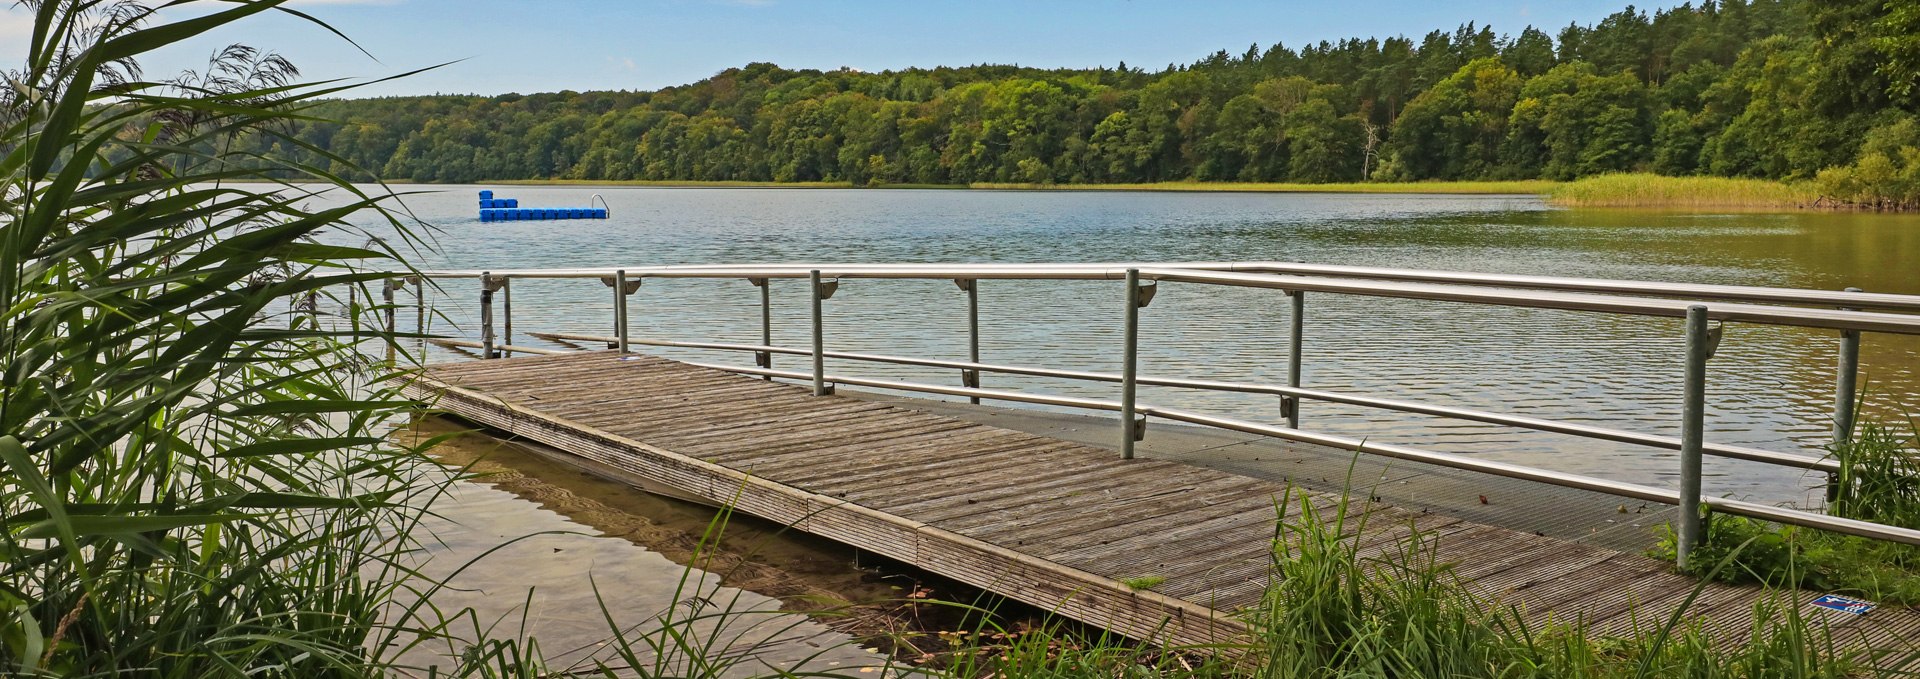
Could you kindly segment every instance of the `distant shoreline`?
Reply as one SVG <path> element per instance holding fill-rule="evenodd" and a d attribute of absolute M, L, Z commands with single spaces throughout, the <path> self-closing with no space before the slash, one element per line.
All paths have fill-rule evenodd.
<path fill-rule="evenodd" d="M 1324 184 L 1184 181 L 1149 183 L 1081 184 L 981 183 L 965 184 L 880 184 L 857 187 L 850 182 L 697 181 L 687 180 L 607 180 L 537 179 L 478 182 L 498 185 L 705 188 L 849 189 L 854 188 L 1029 191 L 1205 192 L 1256 193 L 1446 194 L 1463 195 L 1547 195 L 1559 182 L 1543 180 L 1504 181 L 1328 183 Z"/>
<path fill-rule="evenodd" d="M 501 185 L 714 188 L 847 189 L 859 188 L 1023 191 L 1253 193 L 1414 194 L 1443 195 L 1533 195 L 1557 207 L 1776 212 L 1829 211 L 1848 208 L 1824 201 L 1808 184 L 1716 177 L 1672 177 L 1641 173 L 1625 173 L 1590 177 L 1568 182 L 1545 180 L 1427 182 L 1361 182 L 1321 184 L 1183 181 L 1148 183 L 1082 184 L 975 183 L 968 185 L 926 184 L 888 184 L 857 188 L 850 182 L 681 181 L 673 180 L 510 180 L 484 183 Z"/>

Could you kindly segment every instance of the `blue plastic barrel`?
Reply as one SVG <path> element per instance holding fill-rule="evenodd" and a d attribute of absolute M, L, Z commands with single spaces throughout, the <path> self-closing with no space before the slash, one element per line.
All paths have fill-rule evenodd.
<path fill-rule="evenodd" d="M 609 216 L 609 211 L 603 208 L 601 209 L 595 209 L 595 219 L 607 219 Z"/>
<path fill-rule="evenodd" d="M 480 199 L 484 200 L 493 198 L 494 193 L 490 190 L 480 190 L 479 195 Z"/>
<path fill-rule="evenodd" d="M 510 199 L 505 199 L 507 204 L 506 203 L 505 207 L 510 208 L 519 208 L 518 200 L 509 198 Z"/>
<path fill-rule="evenodd" d="M 584 211 L 583 209 L 573 208 L 568 210 L 570 219 L 580 219 L 585 218 Z"/>
<path fill-rule="evenodd" d="M 483 209 L 479 211 L 479 219 L 483 222 L 489 222 L 493 220 L 491 211 Z"/>

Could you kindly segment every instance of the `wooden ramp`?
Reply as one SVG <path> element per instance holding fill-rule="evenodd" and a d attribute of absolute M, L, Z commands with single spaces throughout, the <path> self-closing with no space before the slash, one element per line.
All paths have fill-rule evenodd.
<path fill-rule="evenodd" d="M 807 389 L 638 354 L 580 353 L 435 365 L 406 386 L 407 394 L 446 411 L 710 501 L 879 554 L 1128 636 L 1182 644 L 1232 643 L 1246 630 L 1234 613 L 1260 602 L 1267 581 L 1278 501 L 1284 496 L 1331 508 L 1340 498 L 1201 467 L 1152 459 L 1120 460 L 1116 452 L 852 398 L 811 396 Z M 1375 504 L 1355 539 L 1363 555 L 1395 554 L 1414 529 L 1482 596 L 1522 607 L 1534 621 L 1582 617 L 1598 632 L 1661 624 L 1698 584 L 1650 558 L 1513 530 Z M 1920 636 L 1920 613 L 1885 607 L 1863 616 L 1810 607 L 1811 593 L 1793 601 L 1851 642 L 1889 649 Z M 1709 584 L 1687 614 L 1735 635 L 1751 625 L 1758 589 Z M 1150 577 L 1163 579 L 1148 591 L 1135 591 L 1122 581 Z"/>

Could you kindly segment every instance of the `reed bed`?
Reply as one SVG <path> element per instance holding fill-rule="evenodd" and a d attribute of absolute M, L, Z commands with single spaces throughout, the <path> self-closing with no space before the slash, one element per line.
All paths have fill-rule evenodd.
<path fill-rule="evenodd" d="M 1554 186 L 1546 194 L 1552 204 L 1567 207 L 1602 208 L 1652 208 L 1694 210 L 1794 210 L 1813 208 L 1820 197 L 1809 185 L 1768 180 L 1701 176 L 1674 177 L 1643 173 L 1624 173 L 1593 176 Z"/>
<path fill-rule="evenodd" d="M 1300 183 L 1260 182 L 1214 182 L 1184 181 L 1145 183 L 1080 184 L 974 183 L 969 188 L 993 190 L 1134 191 L 1213 192 L 1332 193 L 1357 194 L 1429 194 L 1540 195 L 1551 191 L 1559 183 L 1547 180 L 1516 180 L 1512 181 L 1400 182 Z"/>

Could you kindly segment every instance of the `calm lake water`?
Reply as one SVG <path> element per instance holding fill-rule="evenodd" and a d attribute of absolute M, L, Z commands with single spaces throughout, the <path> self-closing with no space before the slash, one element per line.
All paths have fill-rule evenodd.
<path fill-rule="evenodd" d="M 1854 214 L 1690 214 L 1555 209 L 1530 196 L 1479 196 L 619 188 L 436 186 L 405 200 L 416 216 L 435 227 L 435 251 L 418 257 L 425 268 L 632 267 L 687 263 L 868 262 L 1037 262 L 1271 260 L 1510 273 L 1920 293 L 1920 217 Z M 1679 320 L 1313 294 L 1307 304 L 1304 383 L 1315 388 L 1463 406 L 1677 436 L 1683 347 Z M 1831 332 L 1733 325 L 1710 369 L 1709 440 L 1818 455 L 1829 431 L 1837 337 Z M 1288 304 L 1279 292 L 1168 284 L 1141 317 L 1143 374 L 1285 383 Z M 1312 429 L 1642 483 L 1677 484 L 1677 457 L 1668 452 L 1547 434 L 1308 402 L 1302 425 Z M 1117 371 L 1123 294 L 1118 282 L 982 282 L 983 361 Z M 951 282 L 847 280 L 827 306 L 827 348 L 960 359 L 966 355 L 965 297 Z M 757 343 L 759 311 L 756 288 L 739 281 L 650 280 L 630 302 L 635 337 Z M 535 345 L 527 330 L 610 332 L 610 294 L 598 282 L 522 280 L 514 284 L 514 341 Z M 1870 333 L 1862 345 L 1871 412 L 1920 411 L 1920 340 Z M 1708 492 L 1769 501 L 1804 501 L 1818 480 L 1790 470 L 1709 457 Z M 606 197 L 612 220 L 480 223 L 474 193 L 485 187 L 528 206 L 585 206 L 596 192 Z M 1140 400 L 1278 423 L 1276 399 L 1143 388 Z M 477 338 L 477 284 L 456 280 L 435 304 L 435 332 Z M 805 282 L 773 281 L 776 345 L 807 346 Z M 986 386 L 1103 398 L 1116 398 L 1116 386 L 987 374 Z M 958 384 L 952 371 L 830 363 L 833 372 Z M 752 363 L 746 355 L 659 350 L 664 355 Z M 792 356 L 775 364 L 800 369 L 805 360 Z"/>

